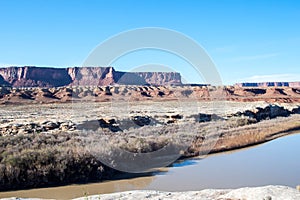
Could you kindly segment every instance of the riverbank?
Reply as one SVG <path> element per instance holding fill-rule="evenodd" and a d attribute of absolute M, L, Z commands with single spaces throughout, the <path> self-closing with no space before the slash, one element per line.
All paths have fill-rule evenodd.
<path fill-rule="evenodd" d="M 126 179 L 119 179 L 95 183 L 79 184 L 73 184 L 65 186 L 13 191 L 0 193 L 0 198 L 9 197 L 35 198 L 52 199 L 70 199 L 93 195 L 104 194 L 135 190 L 141 190 L 164 191 L 174 192 L 197 191 L 205 189 L 225 189 L 229 188 L 234 189 L 245 187 L 253 187 L 276 184 L 288 186 L 295 189 L 299 182 L 299 169 L 297 159 L 300 152 L 298 146 L 300 139 L 300 134 L 295 134 L 276 139 L 267 143 L 256 146 L 228 152 L 208 155 L 205 159 L 194 158 L 181 160 L 169 167 L 160 169 L 160 172 L 141 177 L 133 177 Z"/>
<path fill-rule="evenodd" d="M 300 192 L 293 188 L 288 187 L 284 186 L 265 186 L 263 187 L 244 188 L 229 190 L 231 189 L 223 190 L 216 190 L 208 189 L 200 191 L 182 192 L 170 192 L 148 191 L 130 191 L 118 193 L 89 196 L 76 199 L 77 200 L 94 200 L 99 199 L 103 200 L 118 199 L 127 200 L 146 199 L 153 200 L 160 199 L 185 200 L 208 200 L 225 199 L 232 200 L 236 199 L 255 200 L 261 199 L 264 200 L 300 200 Z"/>
<path fill-rule="evenodd" d="M 208 200 L 225 199 L 232 200 L 236 199 L 255 200 L 261 199 L 264 200 L 300 200 L 300 192 L 296 189 L 285 186 L 281 186 L 269 185 L 271 186 L 255 187 L 250 187 L 235 189 L 227 189 L 223 190 L 207 189 L 199 191 L 175 192 L 150 191 L 140 190 L 122 192 L 118 193 L 93 195 L 91 196 L 86 196 L 79 198 L 73 200 L 107 200 L 116 199 L 129 200 L 144 199 L 155 200 L 159 199 L 163 200 L 167 199 L 172 200 Z M 36 198 L 17 198 L 14 197 L 10 198 L 3 198 L 3 200 L 39 200 Z"/>
<path fill-rule="evenodd" d="M 180 102 L 181 106 L 187 110 L 178 110 L 178 102 L 135 102 L 129 113 L 122 110 L 127 104 L 115 105 L 119 111 L 112 116 L 107 110 L 108 103 L 82 104 L 70 104 L 19 106 L 5 106 L 5 112 L 2 111 L 0 157 L 0 187 L 2 191 L 8 190 L 63 185 L 74 183 L 84 183 L 96 181 L 110 180 L 123 173 L 109 166 L 105 161 L 117 161 L 115 149 L 124 149 L 119 155 L 126 160 L 127 152 L 147 158 L 143 153 L 156 152 L 171 144 L 175 147 L 172 159 L 167 161 L 165 166 L 180 158 L 191 157 L 232 150 L 262 143 L 293 132 L 300 129 L 300 118 L 298 105 L 284 105 L 285 107 L 258 102 L 248 103 L 235 103 L 225 106 L 226 102 L 216 103 L 201 103 L 201 113 L 194 107 L 197 102 Z M 147 159 L 142 169 L 146 171 L 158 166 Z M 121 163 L 128 167 L 128 163 Z M 275 127 L 274 124 L 281 124 Z"/>

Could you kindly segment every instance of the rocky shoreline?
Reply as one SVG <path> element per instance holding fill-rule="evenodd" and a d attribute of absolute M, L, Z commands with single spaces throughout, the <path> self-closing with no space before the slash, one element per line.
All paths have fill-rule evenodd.
<path fill-rule="evenodd" d="M 103 194 L 80 197 L 73 200 L 109 200 L 113 199 L 132 200 L 141 199 L 158 200 L 156 199 L 165 200 L 183 200 L 181 199 L 188 200 L 237 200 L 235 199 L 252 200 L 296 200 L 300 199 L 300 191 L 286 186 L 270 185 L 269 186 L 255 187 L 250 187 L 235 189 L 207 189 L 199 191 L 174 192 L 158 191 L 151 191 L 139 190 L 122 192 L 107 194 Z M 9 198 L 3 198 L 3 200 L 38 200 L 38 198 L 20 198 L 13 197 Z"/>
<path fill-rule="evenodd" d="M 98 195 L 89 196 L 75 199 L 78 200 L 82 200 L 86 199 L 91 200 L 102 199 L 100 200 L 118 199 L 127 200 L 144 199 L 148 199 L 152 200 L 159 199 L 164 200 L 162 199 L 183 200 L 181 199 L 190 200 L 226 200 L 233 200 L 237 199 L 254 200 L 296 200 L 300 199 L 300 192 L 297 190 L 289 187 L 283 186 L 265 186 L 263 187 L 244 188 L 234 189 L 218 190 L 208 189 L 200 191 L 180 192 L 171 192 L 149 191 L 130 191 L 118 193 Z"/>

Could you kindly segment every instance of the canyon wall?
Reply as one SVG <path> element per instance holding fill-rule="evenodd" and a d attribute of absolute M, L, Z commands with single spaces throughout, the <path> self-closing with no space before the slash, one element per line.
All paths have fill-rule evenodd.
<path fill-rule="evenodd" d="M 181 77 L 179 73 L 173 72 L 167 72 L 169 73 L 163 72 L 136 72 L 136 74 L 143 78 L 147 83 L 155 85 L 164 85 L 164 83 L 167 83 L 175 85 L 181 85 Z"/>
<path fill-rule="evenodd" d="M 125 72 L 117 71 L 112 67 L 81 67 L 61 68 L 39 67 L 25 66 L 23 67 L 14 67 L 0 68 L 0 86 L 23 87 L 50 87 L 73 86 L 96 86 L 119 85 L 155 85 L 159 86 L 172 85 L 182 85 L 180 73 L 174 72 Z M 300 87 L 300 82 L 262 82 L 258 83 L 238 83 L 234 86 L 241 87 Z"/>
<path fill-rule="evenodd" d="M 69 75 L 67 70 L 63 68 L 51 68 L 25 67 L 11 67 L 7 68 L 0 68 L 0 83 L 2 78 L 4 82 L 2 84 L 10 86 L 19 87 L 55 87 L 67 85 L 71 83 L 71 78 Z"/>
<path fill-rule="evenodd" d="M 242 87 L 300 87 L 300 82 L 260 82 L 258 83 L 239 83 L 235 84 L 235 86 Z"/>
<path fill-rule="evenodd" d="M 37 67 L 26 66 L 22 67 L 14 67 L 0 68 L 0 86 L 25 87 L 57 87 L 70 85 L 90 86 L 121 85 L 170 85 L 177 84 L 181 85 L 181 74 L 174 72 L 123 72 L 117 71 L 112 67 L 83 67 L 61 68 Z"/>

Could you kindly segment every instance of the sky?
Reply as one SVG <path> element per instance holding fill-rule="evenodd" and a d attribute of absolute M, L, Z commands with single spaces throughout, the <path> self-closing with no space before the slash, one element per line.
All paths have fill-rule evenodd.
<path fill-rule="evenodd" d="M 149 27 L 155 27 L 173 30 L 185 35 L 193 40 L 204 49 L 215 65 L 224 84 L 232 84 L 238 82 L 277 81 L 300 81 L 300 1 L 296 0 L 267 1 L 259 0 L 137 0 L 21 0 L 0 0 L 0 66 L 43 66 L 64 67 L 81 66 L 97 46 L 109 38 L 125 31 Z M 167 66 L 164 70 L 179 71 L 186 82 L 195 83 L 205 82 L 205 78 L 198 74 L 189 62 L 169 52 L 165 52 L 154 49 L 146 49 L 129 53 L 116 60 L 112 65 L 116 70 L 131 71 L 141 66 L 152 64 L 159 66 Z"/>

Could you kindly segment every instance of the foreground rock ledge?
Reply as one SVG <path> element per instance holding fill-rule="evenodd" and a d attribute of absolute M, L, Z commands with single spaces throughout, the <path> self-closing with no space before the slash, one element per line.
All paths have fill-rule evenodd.
<path fill-rule="evenodd" d="M 199 191 L 177 192 L 166 192 L 141 190 L 107 194 L 88 196 L 75 199 L 76 200 L 99 200 L 97 199 L 106 200 L 118 199 L 123 200 L 132 200 L 141 199 L 156 200 L 160 199 L 161 200 L 166 199 L 171 200 L 235 200 L 292 200 L 300 200 L 300 193 L 298 190 L 285 186 L 272 186 L 256 187 L 248 187 L 237 189 L 221 189 L 223 190 L 208 189 Z M 12 200 L 16 199 L 21 200 L 20 198 L 7 198 L 7 200 Z"/>
<path fill-rule="evenodd" d="M 243 188 L 231 190 L 218 190 L 208 189 L 200 191 L 178 192 L 170 192 L 148 191 L 131 191 L 118 193 L 98 195 L 95 195 L 87 197 L 82 197 L 75 200 L 82 200 L 86 199 L 93 200 L 99 199 L 103 200 L 118 199 L 126 200 L 145 199 L 156 200 L 160 199 L 187 200 L 235 200 L 239 199 L 248 200 L 300 200 L 300 192 L 295 189 L 285 186 L 267 186 L 263 187 Z"/>

